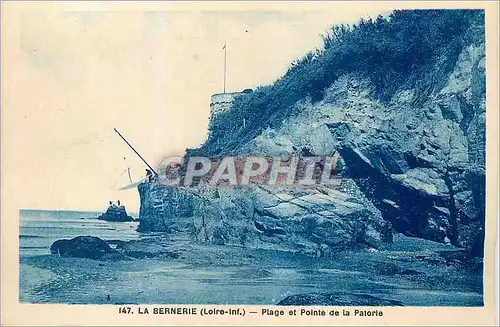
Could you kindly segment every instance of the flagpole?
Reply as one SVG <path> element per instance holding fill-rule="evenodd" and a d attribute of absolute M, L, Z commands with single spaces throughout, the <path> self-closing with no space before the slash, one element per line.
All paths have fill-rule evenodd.
<path fill-rule="evenodd" d="M 226 93 L 226 81 L 227 63 L 227 41 L 225 41 L 224 48 L 225 53 L 224 56 L 224 88 L 224 92 L 222 93 Z"/>

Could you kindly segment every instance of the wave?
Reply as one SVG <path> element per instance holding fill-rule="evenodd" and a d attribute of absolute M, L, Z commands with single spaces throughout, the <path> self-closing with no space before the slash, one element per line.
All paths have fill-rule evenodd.
<path fill-rule="evenodd" d="M 20 249 L 46 249 L 49 247 L 45 246 L 20 246 Z"/>
<path fill-rule="evenodd" d="M 35 235 L 25 234 L 21 234 L 20 233 L 19 238 L 43 238 L 43 236 Z"/>

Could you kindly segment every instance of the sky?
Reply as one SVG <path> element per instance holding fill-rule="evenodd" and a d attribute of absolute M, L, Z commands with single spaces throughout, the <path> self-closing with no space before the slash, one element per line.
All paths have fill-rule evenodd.
<path fill-rule="evenodd" d="M 138 190 L 118 191 L 129 179 L 123 172 L 129 167 L 134 181 L 144 175 L 145 166 L 113 131 L 115 126 L 155 168 L 163 158 L 172 155 L 182 155 L 187 147 L 197 147 L 207 138 L 210 94 L 222 92 L 224 59 L 223 44 L 227 41 L 227 91 L 237 91 L 271 83 L 282 75 L 293 61 L 321 45 L 321 36 L 334 24 L 355 22 L 364 17 L 388 13 L 388 8 L 331 4 L 327 8 L 278 5 L 259 7 L 195 5 L 175 6 L 99 5 L 34 4 L 11 3 L 3 5 L 2 27 L 3 31 L 2 158 L 2 184 L 15 186 L 11 191 L 20 208 L 91 210 L 104 210 L 109 200 L 121 200 L 131 212 L 139 210 Z"/>

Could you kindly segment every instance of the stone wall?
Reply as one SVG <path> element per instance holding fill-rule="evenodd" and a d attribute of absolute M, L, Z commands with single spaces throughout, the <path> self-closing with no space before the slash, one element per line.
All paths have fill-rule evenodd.
<path fill-rule="evenodd" d="M 219 112 L 221 112 L 230 109 L 234 102 L 236 96 L 244 94 L 241 92 L 232 92 L 230 93 L 223 93 L 215 94 L 211 96 L 210 107 L 210 114 L 213 115 Z"/>

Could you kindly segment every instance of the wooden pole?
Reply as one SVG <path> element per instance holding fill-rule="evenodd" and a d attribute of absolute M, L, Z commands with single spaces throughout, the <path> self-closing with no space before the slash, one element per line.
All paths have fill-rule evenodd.
<path fill-rule="evenodd" d="M 224 45 L 224 49 L 225 53 L 224 54 L 224 82 L 223 93 L 226 93 L 226 84 L 227 66 L 227 40 Z"/>
<path fill-rule="evenodd" d="M 155 175 L 159 175 L 157 173 L 146 161 L 135 149 L 120 133 L 115 127 L 114 130 L 125 142 L 139 157 L 148 167 Z"/>

